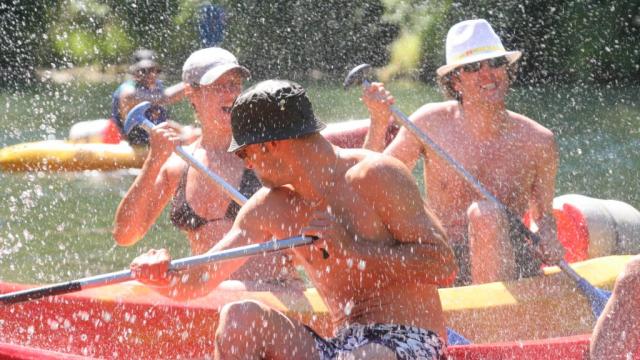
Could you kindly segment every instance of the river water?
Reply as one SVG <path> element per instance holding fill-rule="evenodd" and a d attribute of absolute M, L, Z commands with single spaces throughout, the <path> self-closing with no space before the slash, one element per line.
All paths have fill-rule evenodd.
<path fill-rule="evenodd" d="M 149 248 L 169 247 L 175 257 L 188 255 L 187 243 L 184 237 L 169 224 L 165 214 L 142 241 L 129 249 L 115 246 L 110 234 L 114 213 L 118 203 L 135 177 L 135 171 L 120 171 L 112 173 L 0 173 L 2 205 L 0 209 L 0 280 L 35 283 L 50 283 L 119 270 L 127 266 L 132 258 Z M 640 188 L 637 181 L 640 167 L 640 88 L 620 88 L 575 85 L 571 86 L 535 88 L 515 88 L 508 97 L 509 108 L 533 118 L 556 133 L 561 159 L 557 182 L 557 194 L 577 193 L 599 198 L 617 199 L 640 208 Z M 16 143 L 66 137 L 70 126 L 77 121 L 104 118 L 110 111 L 110 94 L 117 84 L 90 85 L 86 84 L 55 85 L 50 83 L 19 91 L 0 91 L 0 146 Z M 317 115 L 326 122 L 367 117 L 367 112 L 359 102 L 356 89 L 345 93 L 338 84 L 312 84 L 307 86 Z M 409 83 L 393 83 L 388 85 L 396 97 L 400 108 L 408 113 L 425 103 L 442 99 L 437 89 L 423 84 Z M 174 118 L 184 123 L 192 123 L 193 116 L 187 104 L 180 104 L 171 110 Z"/>

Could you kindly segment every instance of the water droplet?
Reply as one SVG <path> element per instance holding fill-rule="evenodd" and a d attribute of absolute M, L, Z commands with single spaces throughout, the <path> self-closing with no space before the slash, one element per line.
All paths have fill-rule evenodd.
<path fill-rule="evenodd" d="M 364 271 L 366 267 L 366 261 L 364 260 L 360 260 L 358 263 L 358 268 L 360 271 Z"/>

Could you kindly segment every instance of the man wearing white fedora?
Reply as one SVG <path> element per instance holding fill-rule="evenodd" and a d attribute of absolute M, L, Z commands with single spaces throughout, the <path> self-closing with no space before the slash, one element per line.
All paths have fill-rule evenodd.
<path fill-rule="evenodd" d="M 448 154 L 458 162 L 512 212 L 520 217 L 529 210 L 542 240 L 538 248 L 547 262 L 552 263 L 562 258 L 564 252 L 556 237 L 556 227 L 552 209 L 558 158 L 555 140 L 552 132 L 528 117 L 506 110 L 505 99 L 513 74 L 514 63 L 521 57 L 521 51 L 506 51 L 500 39 L 487 21 L 479 19 L 460 22 L 449 30 L 446 43 L 446 64 L 437 70 L 438 79 L 450 101 L 426 104 L 411 114 L 410 119 Z M 443 223 L 459 264 L 458 284 L 479 283 L 533 276 L 539 272 L 540 262 L 525 243 L 524 235 L 517 232 L 516 221 L 521 219 L 510 219 L 504 211 L 483 197 L 455 171 L 452 166 L 426 147 L 406 129 L 402 129 L 394 140 L 384 151 L 400 159 L 410 168 L 414 167 L 421 154 L 425 155 L 424 178 L 428 203 Z M 384 150 L 384 133 L 391 113 L 388 105 L 393 103 L 393 98 L 380 83 L 375 83 L 363 94 L 363 100 L 372 115 L 370 128 L 365 147 L 378 151 Z"/>

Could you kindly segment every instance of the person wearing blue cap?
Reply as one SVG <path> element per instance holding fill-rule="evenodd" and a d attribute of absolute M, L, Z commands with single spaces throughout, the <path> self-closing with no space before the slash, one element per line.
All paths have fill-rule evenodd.
<path fill-rule="evenodd" d="M 374 83 L 362 97 L 372 115 L 366 148 L 394 156 L 410 168 L 414 167 L 420 156 L 424 154 L 424 180 L 426 191 L 426 201 L 434 210 L 446 229 L 460 269 L 456 283 L 460 285 L 515 279 L 540 274 L 541 261 L 529 245 L 518 225 L 525 213 L 529 212 L 542 240 L 537 248 L 547 264 L 554 264 L 564 256 L 564 249 L 557 239 L 555 220 L 552 213 L 552 205 L 558 161 L 557 147 L 553 133 L 542 125 L 523 115 L 507 110 L 505 100 L 514 72 L 515 63 L 522 55 L 520 51 L 507 51 L 489 23 L 482 19 L 464 21 L 454 25 L 448 33 L 446 44 L 446 64 L 437 69 L 437 75 L 445 94 L 453 100 L 424 105 L 411 115 L 410 119 L 450 156 L 454 159 L 515 215 L 511 217 L 495 203 L 485 199 L 446 161 L 440 158 L 434 150 L 426 147 L 406 129 L 402 129 L 392 143 L 384 150 L 384 135 L 391 113 L 389 105 L 395 101 L 381 83 Z"/>
<path fill-rule="evenodd" d="M 325 127 L 315 116 L 305 90 L 298 84 L 284 80 L 268 80 L 255 85 L 236 98 L 232 110 L 232 137 L 229 149 L 255 171 L 264 185 L 242 208 L 230 232 L 211 252 L 303 234 L 319 238 L 313 244 L 288 250 L 305 270 L 327 306 L 335 327 L 335 338 L 325 339 L 303 324 L 259 302 L 243 301 L 227 304 L 221 311 L 215 342 L 215 359 L 339 359 L 352 354 L 355 358 L 440 359 L 444 354 L 445 322 L 437 288 L 452 283 L 456 266 L 444 232 L 437 219 L 423 207 L 418 188 L 409 170 L 398 159 L 363 149 L 344 149 L 333 146 L 319 131 Z M 169 252 L 153 250 L 133 260 L 130 268 L 136 279 L 151 285 L 164 294 L 178 298 L 205 294 L 248 260 L 244 258 L 191 269 L 181 274 L 168 273 Z"/>
<path fill-rule="evenodd" d="M 156 60 L 156 55 L 154 51 L 147 49 L 137 49 L 133 55 L 133 62 L 129 69 L 129 73 L 132 77 L 118 86 L 112 97 L 112 111 L 110 119 L 131 145 L 148 145 L 148 135 L 142 129 L 135 129 L 128 134 L 124 135 L 123 124 L 127 113 L 136 105 L 144 101 L 150 101 L 155 105 L 151 119 L 155 124 L 167 121 L 167 113 L 163 106 L 175 103 L 182 100 L 184 87 L 182 83 L 166 88 L 158 77 L 162 69 Z"/>

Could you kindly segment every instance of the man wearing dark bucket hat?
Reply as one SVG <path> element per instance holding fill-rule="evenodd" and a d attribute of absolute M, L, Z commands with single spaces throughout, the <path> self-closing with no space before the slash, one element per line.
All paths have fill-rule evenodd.
<path fill-rule="evenodd" d="M 134 78 L 124 81 L 115 91 L 112 96 L 112 111 L 111 120 L 118 128 L 123 135 L 123 120 L 127 113 L 136 105 L 143 101 L 150 101 L 157 105 L 155 112 L 151 119 L 155 124 L 165 121 L 167 116 L 166 111 L 161 105 L 171 104 L 181 100 L 183 97 L 184 84 L 180 83 L 165 89 L 161 80 L 157 79 L 161 69 L 159 65 L 156 61 L 156 55 L 154 51 L 147 49 L 140 49 L 135 51 L 132 57 L 132 64 L 127 71 Z M 127 135 L 128 141 L 133 145 L 139 145 L 148 144 L 148 135 L 142 129 L 135 129 Z"/>
<path fill-rule="evenodd" d="M 548 263 L 554 263 L 563 256 L 563 249 L 557 240 L 552 208 L 558 159 L 554 136 L 551 131 L 529 118 L 506 109 L 505 98 L 513 73 L 513 66 L 522 54 L 518 51 L 506 51 L 497 35 L 486 20 L 479 19 L 460 22 L 452 27 L 448 33 L 446 45 L 447 64 L 437 70 L 438 79 L 447 95 L 454 100 L 424 105 L 411 115 L 410 119 L 447 153 L 459 163 L 515 214 L 522 217 L 528 210 L 538 228 L 542 241 L 539 248 Z M 525 243 L 524 236 L 517 231 L 516 219 L 510 219 L 505 212 L 483 197 L 431 149 L 427 148 L 406 129 L 402 129 L 396 138 L 384 151 L 413 168 L 421 154 L 425 156 L 424 177 L 428 203 L 442 221 L 459 265 L 458 284 L 480 283 L 531 276 L 539 272 L 541 263 Z M 381 151 L 384 147 L 384 140 L 380 135 L 387 126 L 390 113 L 389 104 L 394 100 L 380 83 L 374 83 L 362 98 L 373 115 L 366 148 Z"/>
<path fill-rule="evenodd" d="M 246 301 L 228 304 L 221 310 L 216 339 L 216 358 L 321 359 L 334 359 L 351 353 L 354 357 L 409 359 L 437 359 L 442 356 L 445 336 L 444 319 L 436 287 L 450 284 L 456 271 L 453 255 L 438 221 L 423 207 L 415 181 L 407 168 L 394 158 L 362 149 L 341 149 L 330 144 L 319 132 L 324 126 L 315 116 L 304 89 L 295 82 L 270 80 L 255 85 L 237 98 L 232 109 L 232 140 L 229 149 L 244 160 L 246 165 L 253 168 L 264 185 L 242 208 L 231 230 L 211 251 L 304 234 L 320 238 L 312 245 L 290 250 L 316 287 L 328 308 L 336 329 L 336 338 L 325 340 L 308 327 L 258 302 Z M 166 294 L 179 297 L 207 293 L 247 259 L 233 260 L 190 271 L 189 275 L 167 273 L 169 258 L 167 251 L 152 251 L 134 260 L 130 268 L 138 280 L 155 285 Z M 329 253 L 329 257 L 323 256 L 321 249 Z"/>

